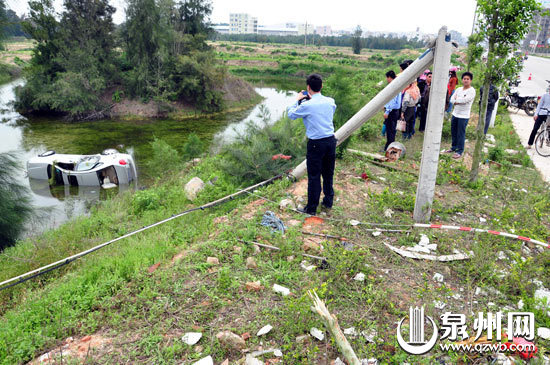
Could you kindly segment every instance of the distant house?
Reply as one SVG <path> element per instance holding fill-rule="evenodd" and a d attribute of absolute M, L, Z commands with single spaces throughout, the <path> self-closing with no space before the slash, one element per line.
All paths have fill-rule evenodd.
<path fill-rule="evenodd" d="M 230 13 L 229 32 L 231 34 L 258 34 L 258 20 L 257 18 L 245 13 Z"/>

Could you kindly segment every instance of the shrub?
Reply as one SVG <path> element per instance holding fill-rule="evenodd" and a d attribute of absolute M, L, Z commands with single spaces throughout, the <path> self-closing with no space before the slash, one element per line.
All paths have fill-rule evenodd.
<path fill-rule="evenodd" d="M 187 140 L 183 146 L 183 160 L 189 160 L 201 154 L 204 148 L 203 143 L 200 139 L 195 133 L 192 133 L 188 136 Z"/>
<path fill-rule="evenodd" d="M 500 145 L 494 147 L 489 149 L 488 158 L 493 161 L 498 162 L 503 161 L 505 157 L 505 153 L 503 149 Z"/>
<path fill-rule="evenodd" d="M 161 205 L 161 196 L 158 191 L 151 189 L 139 191 L 134 194 L 132 201 L 132 205 L 134 214 L 140 214 L 145 211 L 150 210 L 154 210 L 158 209 Z"/>
<path fill-rule="evenodd" d="M 147 167 L 150 175 L 156 177 L 163 176 L 168 171 L 172 171 L 181 168 L 182 164 L 182 159 L 178 151 L 163 140 L 156 138 L 151 142 L 152 154 L 152 158 L 147 163 Z"/>

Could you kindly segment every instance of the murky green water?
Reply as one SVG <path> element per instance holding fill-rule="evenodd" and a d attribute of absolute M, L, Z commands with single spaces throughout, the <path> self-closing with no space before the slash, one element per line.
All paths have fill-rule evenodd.
<path fill-rule="evenodd" d="M 86 214 L 94 203 L 118 192 L 92 187 L 63 187 L 50 188 L 45 181 L 29 181 L 24 170 L 29 158 L 47 150 L 54 150 L 58 153 L 79 154 L 96 154 L 108 148 L 114 148 L 132 155 L 138 168 L 138 175 L 147 176 L 146 164 L 151 154 L 150 142 L 156 137 L 164 140 L 176 148 L 181 148 L 190 133 L 196 133 L 205 143 L 211 151 L 215 151 L 223 144 L 231 141 L 237 131 L 244 131 L 247 121 L 260 122 L 257 116 L 261 104 L 268 107 L 273 122 L 278 119 L 295 98 L 295 93 L 273 87 L 259 87 L 255 90 L 265 98 L 262 103 L 246 111 L 221 115 L 210 118 L 199 118 L 180 121 L 166 119 L 162 120 L 142 120 L 126 121 L 108 120 L 91 122 L 69 123 L 58 119 L 46 118 L 25 118 L 15 112 L 10 104 L 14 98 L 13 88 L 24 83 L 22 79 L 0 86 L 0 152 L 16 152 L 21 165 L 20 173 L 13 177 L 33 190 L 32 199 L 35 206 L 43 213 L 41 218 L 29 225 L 28 234 L 37 233 L 56 226 L 78 215 Z M 120 187 L 117 191 L 128 187 Z"/>

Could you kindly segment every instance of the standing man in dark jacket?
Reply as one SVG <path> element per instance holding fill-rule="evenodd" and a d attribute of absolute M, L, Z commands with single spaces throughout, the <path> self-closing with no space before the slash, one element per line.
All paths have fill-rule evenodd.
<path fill-rule="evenodd" d="M 421 95 L 420 110 L 420 119 L 419 132 L 423 132 L 425 131 L 429 102 L 429 97 L 431 88 L 432 76 L 432 72 L 428 71 L 426 75 L 426 83 L 423 91 Z"/>
<path fill-rule="evenodd" d="M 490 90 L 487 108 L 486 118 L 485 122 L 484 133 L 487 134 L 490 123 L 495 106 L 499 99 L 499 94 L 497 89 L 494 85 L 490 84 Z M 480 89 L 480 97 L 479 101 L 480 111 L 481 109 L 481 103 L 483 96 L 483 85 Z"/>
<path fill-rule="evenodd" d="M 336 107 L 334 99 L 321 95 L 322 83 L 322 77 L 316 73 L 307 77 L 307 96 L 304 91 L 299 93 L 297 102 L 287 109 L 288 116 L 292 121 L 302 117 L 308 139 L 306 160 L 308 177 L 308 202 L 305 208 L 299 210 L 305 214 L 315 215 L 319 203 L 321 191 L 321 175 L 323 179 L 323 188 L 324 198 L 321 205 L 327 209 L 332 208 L 334 195 L 333 184 L 337 141 L 334 135 L 333 117 Z"/>

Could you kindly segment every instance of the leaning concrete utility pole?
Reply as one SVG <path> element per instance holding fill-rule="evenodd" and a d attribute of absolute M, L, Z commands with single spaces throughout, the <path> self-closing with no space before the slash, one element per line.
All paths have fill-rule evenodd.
<path fill-rule="evenodd" d="M 428 67 L 432 64 L 434 58 L 434 54 L 432 46 L 429 48 L 402 73 L 379 93 L 340 128 L 334 133 L 339 145 L 371 118 L 375 116 L 384 106 L 387 103 L 411 83 Z M 307 167 L 305 159 L 301 164 L 296 167 L 291 173 L 294 178 L 299 179 L 306 173 Z M 446 27 L 443 28 L 446 33 Z"/>
<path fill-rule="evenodd" d="M 436 43 L 433 72 L 426 126 L 426 131 L 424 137 L 419 179 L 416 195 L 414 214 L 414 220 L 418 223 L 424 223 L 430 220 L 437 174 L 442 132 L 448 80 L 448 75 L 452 50 L 452 46 L 450 34 L 446 33 L 448 28 L 444 27 L 440 29 Z"/>

